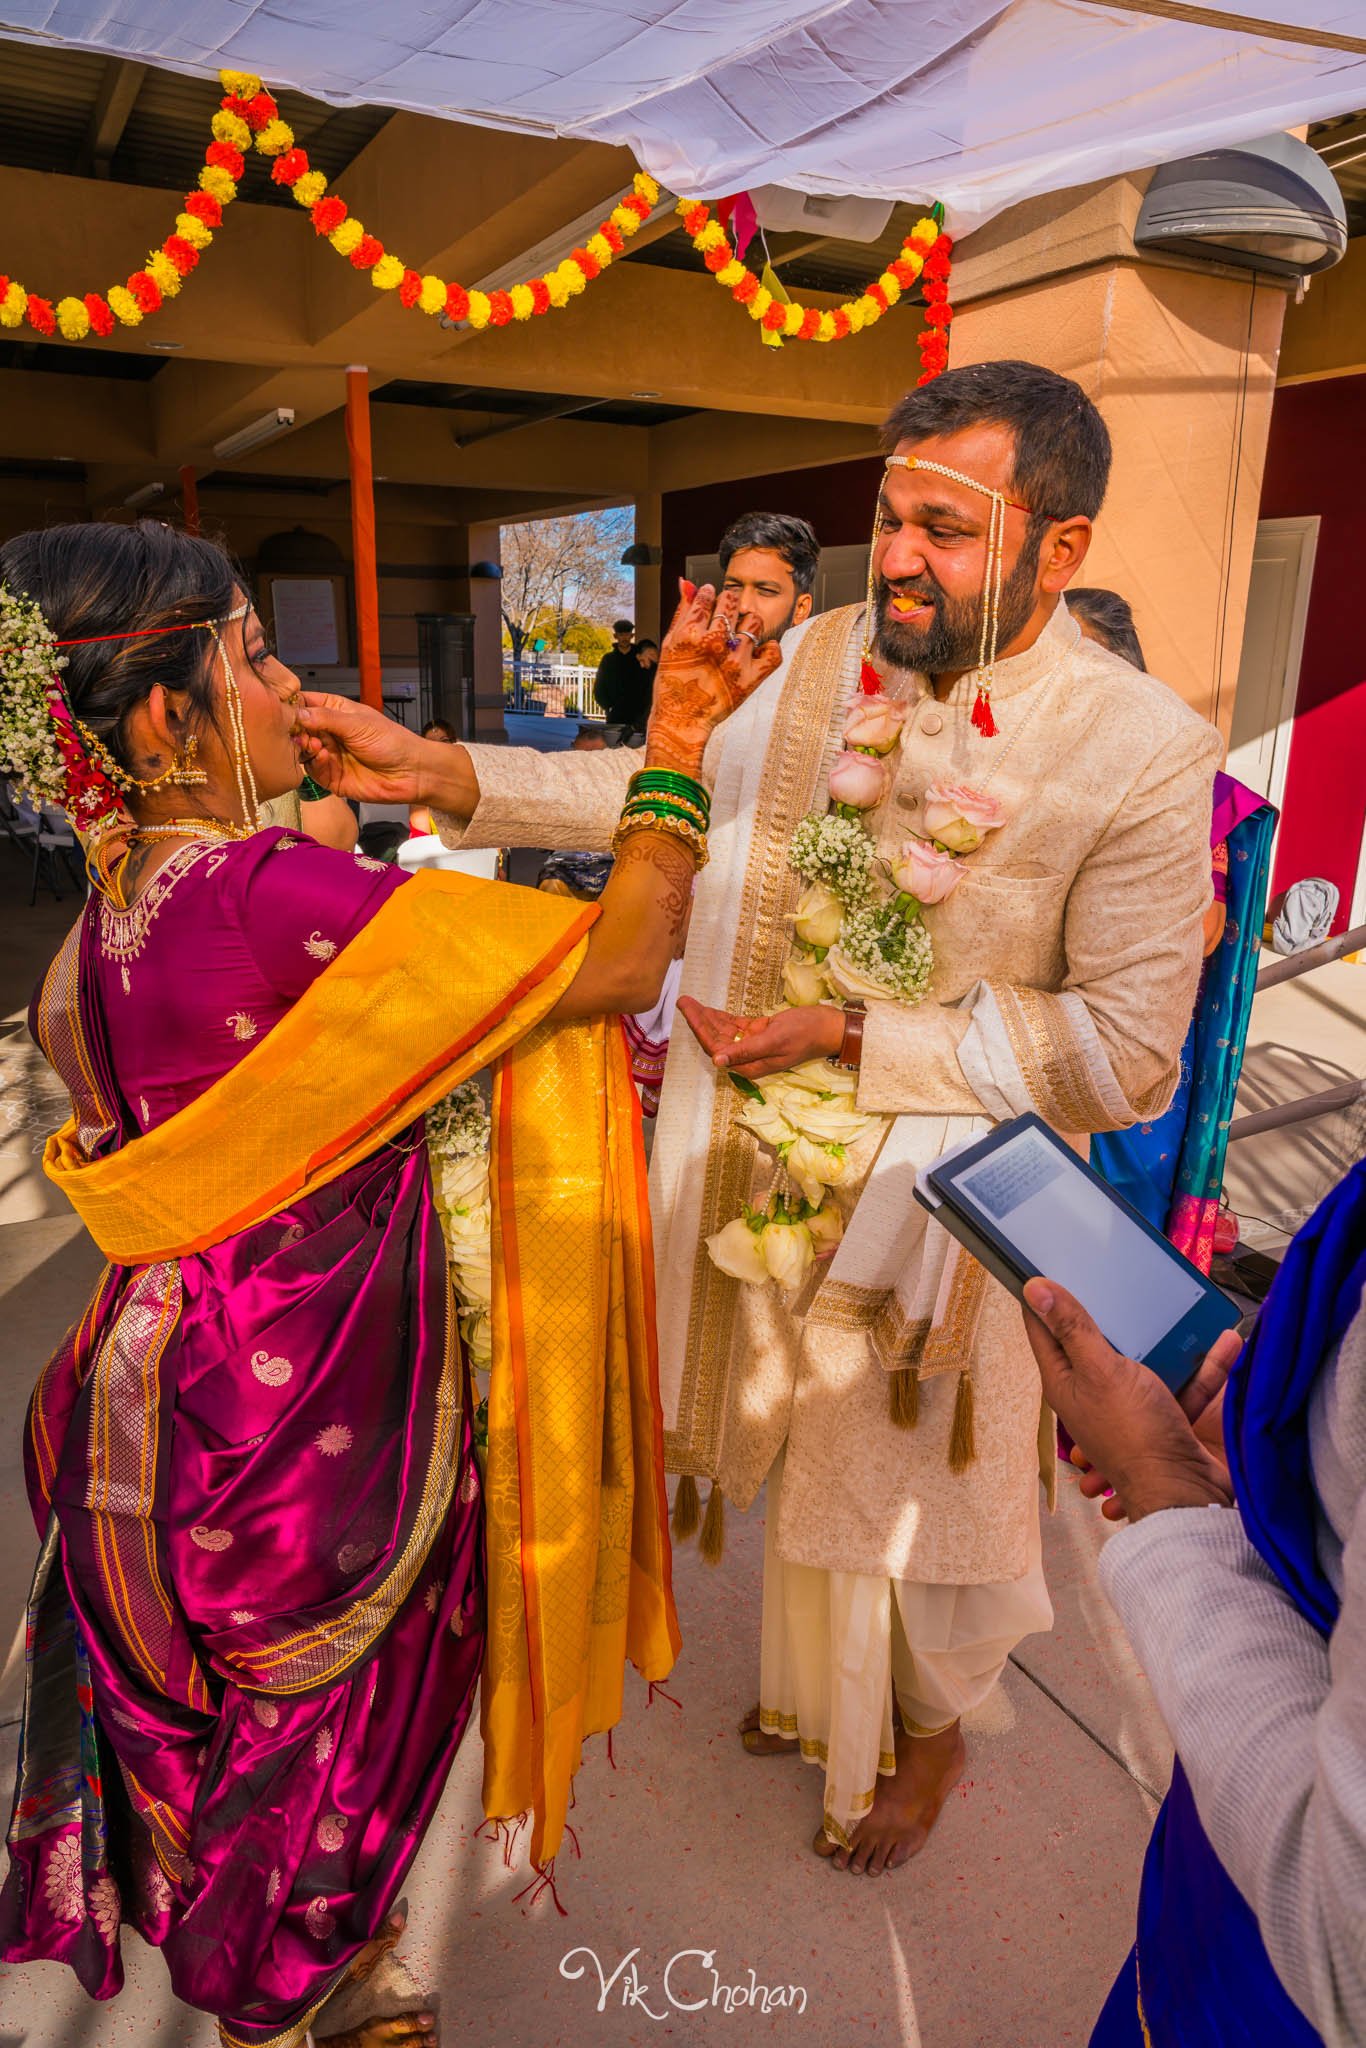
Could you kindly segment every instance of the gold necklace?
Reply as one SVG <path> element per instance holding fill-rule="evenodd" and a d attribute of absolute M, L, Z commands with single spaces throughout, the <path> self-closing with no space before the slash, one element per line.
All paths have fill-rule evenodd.
<path fill-rule="evenodd" d="M 237 825 L 215 818 L 207 817 L 202 819 L 172 819 L 161 825 L 135 827 L 135 836 L 142 840 L 173 838 L 206 838 L 230 841 L 241 841 L 253 836 L 253 828 L 247 825 Z"/>

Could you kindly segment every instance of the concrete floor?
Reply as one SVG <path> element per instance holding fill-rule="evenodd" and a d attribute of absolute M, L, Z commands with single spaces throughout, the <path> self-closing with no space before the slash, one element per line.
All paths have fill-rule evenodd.
<path fill-rule="evenodd" d="M 1082 2043 L 1129 1940 L 1141 1853 L 1171 1763 L 1164 1728 L 1094 1577 L 1103 1523 L 1065 1480 L 1061 1509 L 1045 1530 L 1045 1554 L 1058 1618 L 1053 1634 L 1026 1641 L 970 1733 L 969 1771 L 925 1854 L 885 1880 L 855 1880 L 814 1859 L 808 1844 L 819 1817 L 819 1778 L 807 1765 L 747 1757 L 734 1728 L 755 1695 L 763 1510 L 730 1518 L 727 1559 L 714 1570 L 687 1549 L 674 1566 L 685 1648 L 665 1698 L 633 1685 L 610 1765 L 599 1740 L 580 1777 L 574 1822 L 583 1856 L 560 1858 L 561 1918 L 548 1897 L 517 1899 L 527 1882 L 524 1849 L 508 1869 L 499 1847 L 479 1838 L 479 1745 L 467 1740 L 409 1884 L 411 1964 L 438 2001 L 445 2043 L 496 2035 L 502 2048 L 738 2039 L 779 2044 L 894 2043 L 903 2048 L 1055 2048 Z M 39 1362 L 81 1307 L 99 1258 L 40 1178 L 41 1141 L 62 1104 L 21 1029 L 26 993 L 71 920 L 72 902 L 26 908 L 27 878 L 0 848 L 5 943 L 0 978 L 0 1313 L 7 1338 L 0 1359 L 0 1637 L 14 1645 L 0 1694 L 0 1796 L 8 1806 L 22 1677 L 22 1638 L 13 1641 L 35 1543 L 22 1490 L 18 1428 Z M 159 1958 L 126 1938 L 127 1989 L 108 2007 L 90 2005 L 67 1973 L 53 1965 L 0 1970 L 0 2048 L 212 2048 L 213 2025 L 172 2001 Z M 1317 1013 L 1301 994 L 1262 1039 L 1256 1085 L 1297 1093 Z M 1297 1206 L 1327 1169 L 1322 1150 L 1269 1187 L 1249 1148 L 1242 1203 L 1273 1216 Z M 714 1984 L 791 1988 L 789 2003 L 771 2010 L 671 2007 L 662 1982 L 670 1958 L 695 1949 L 711 1954 L 674 1965 L 679 1999 L 709 1998 Z M 1366 969 L 1343 968 L 1346 1017 L 1328 1059 L 1356 1058 Z M 1283 1043 L 1295 1052 L 1290 1068 L 1273 1066 Z"/>

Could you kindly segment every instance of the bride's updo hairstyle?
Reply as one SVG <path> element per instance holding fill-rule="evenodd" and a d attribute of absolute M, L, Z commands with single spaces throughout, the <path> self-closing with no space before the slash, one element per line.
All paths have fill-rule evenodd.
<path fill-rule="evenodd" d="M 194 631 L 153 633 L 142 639 L 100 639 L 96 636 L 222 621 L 235 607 L 245 586 L 226 551 L 216 543 L 150 520 L 130 525 L 98 522 L 58 525 L 21 534 L 0 546 L 0 583 L 37 603 L 57 641 L 90 640 L 95 644 L 65 648 L 64 687 L 73 712 L 101 740 L 122 767 L 137 773 L 126 743 L 126 718 L 157 683 L 187 696 L 190 730 L 216 725 L 213 677 L 215 644 L 211 633 Z"/>

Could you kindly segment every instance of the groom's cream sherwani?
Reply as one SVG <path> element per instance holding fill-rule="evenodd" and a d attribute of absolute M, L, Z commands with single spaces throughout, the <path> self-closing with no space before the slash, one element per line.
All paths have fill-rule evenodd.
<path fill-rule="evenodd" d="M 1037 1576 L 1038 1378 L 1015 1301 L 925 1225 L 909 1194 L 915 1169 L 979 1121 L 1035 1109 L 1057 1130 L 1080 1138 L 1158 1113 L 1171 1095 L 1199 978 L 1203 915 L 1211 895 L 1208 831 L 1220 737 L 1167 687 L 1083 638 L 1062 602 L 1034 647 L 998 665 L 993 700 L 1000 736 L 985 742 L 970 725 L 971 679 L 940 704 L 922 676 L 891 676 L 888 689 L 913 700 L 887 801 L 870 821 L 884 854 L 915 833 L 929 784 L 965 782 L 1002 800 L 1008 819 L 967 862 L 956 893 L 925 913 L 936 954 L 932 998 L 914 1008 L 874 1001 L 868 1010 L 857 1105 L 889 1116 L 840 1195 L 847 1236 L 830 1268 L 794 1300 L 735 1282 L 712 1266 L 702 1242 L 770 1184 L 774 1162 L 736 1122 L 739 1097 L 683 1028 L 671 1043 L 652 1162 L 662 1378 L 670 1466 L 717 1477 L 736 1504 L 747 1507 L 782 1452 L 780 1507 L 770 1514 L 770 1576 L 788 1567 L 833 1576 L 835 1607 L 805 1617 L 849 1643 L 839 1587 L 911 1582 L 925 1594 L 1009 1586 Z M 714 787 L 710 864 L 699 877 L 681 988 L 704 1003 L 747 1014 L 777 1007 L 799 882 L 785 856 L 800 817 L 826 805 L 825 780 L 857 682 L 864 612 L 859 606 L 821 616 L 786 636 L 783 668 L 715 736 L 706 766 Z M 638 755 L 625 750 L 561 756 L 472 747 L 482 800 L 468 827 L 443 826 L 452 844 L 607 848 Z M 950 1470 L 948 1450 L 957 1379 L 974 1379 L 976 1456 L 963 1472 Z M 835 1733 L 807 1733 L 822 1707 L 770 1701 L 766 1590 L 765 1722 L 799 1729 L 809 1753 L 825 1757 Z M 918 1425 L 908 1431 L 889 1419 L 888 1371 L 913 1369 L 921 1381 Z M 826 1805 L 837 1831 L 856 1816 L 866 1785 Z M 937 1706 L 929 1684 L 911 1689 L 923 1715 Z M 917 1622 L 898 1594 L 906 1634 Z"/>

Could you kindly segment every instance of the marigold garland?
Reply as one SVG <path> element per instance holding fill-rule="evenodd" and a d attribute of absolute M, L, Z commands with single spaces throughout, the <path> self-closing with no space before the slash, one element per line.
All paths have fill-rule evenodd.
<path fill-rule="evenodd" d="M 397 292 L 401 306 L 482 329 L 524 322 L 565 306 L 607 268 L 659 203 L 659 185 L 643 170 L 595 232 L 552 271 L 514 286 L 485 293 L 410 268 L 354 217 L 280 117 L 275 99 L 254 74 L 221 71 L 224 94 L 195 191 L 187 195 L 171 234 L 122 285 L 53 303 L 0 274 L 0 326 L 16 328 L 25 322 L 44 337 L 58 332 L 68 341 L 109 337 L 117 322 L 132 327 L 178 293 L 237 194 L 249 149 L 273 161 L 271 175 L 307 211 L 315 231 L 381 290 Z M 830 311 L 778 300 L 737 256 L 722 225 L 705 202 L 680 198 L 676 209 L 706 266 L 767 333 L 781 340 L 832 342 L 870 327 L 918 281 L 926 303 L 925 326 L 919 337 L 923 385 L 948 366 L 950 239 L 935 216 L 918 219 L 897 257 L 863 293 Z"/>
<path fill-rule="evenodd" d="M 784 340 L 831 342 L 868 329 L 907 291 L 921 281 L 927 306 L 926 326 L 920 337 L 922 372 L 917 383 L 928 382 L 947 366 L 947 329 L 953 317 L 947 298 L 952 242 L 936 216 L 918 219 L 887 269 L 857 297 L 829 310 L 777 299 L 739 258 L 723 225 L 704 201 L 680 199 L 676 207 L 693 245 L 718 281 L 765 331 Z"/>

